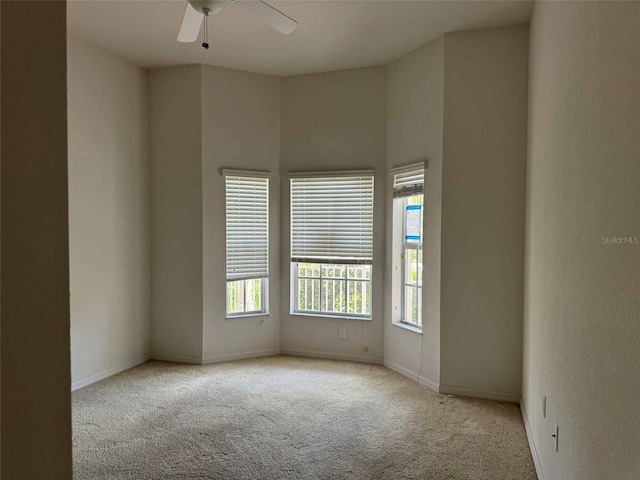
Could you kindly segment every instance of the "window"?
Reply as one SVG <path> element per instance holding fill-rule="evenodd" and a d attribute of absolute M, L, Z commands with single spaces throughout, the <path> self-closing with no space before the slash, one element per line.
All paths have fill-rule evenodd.
<path fill-rule="evenodd" d="M 226 234 L 226 316 L 230 317 L 266 313 L 268 309 L 268 261 L 269 237 L 268 239 L 269 181 L 265 174 L 223 170 L 225 178 Z"/>
<path fill-rule="evenodd" d="M 424 168 L 401 171 L 394 175 L 393 200 L 393 285 L 394 321 L 421 329 L 423 313 L 422 309 L 423 253 L 423 234 Z"/>
<path fill-rule="evenodd" d="M 422 326 L 422 320 L 422 231 L 422 213 L 423 195 L 414 195 L 403 200 L 404 225 L 405 235 L 402 256 L 403 278 L 402 321 L 413 325 Z M 407 229 L 413 224 L 419 224 L 419 235 L 409 235 Z"/>
<path fill-rule="evenodd" d="M 298 262 L 295 271 L 298 290 L 296 295 L 297 301 L 295 311 L 301 313 L 325 313 L 331 315 L 338 315 L 361 316 L 368 319 L 371 314 L 371 265 L 353 265 L 306 263 Z"/>
<path fill-rule="evenodd" d="M 374 182 L 373 171 L 342 174 L 319 174 L 291 175 L 291 221 L 292 313 L 367 319 L 371 319 L 372 303 L 371 287 L 373 248 L 373 204 Z"/>

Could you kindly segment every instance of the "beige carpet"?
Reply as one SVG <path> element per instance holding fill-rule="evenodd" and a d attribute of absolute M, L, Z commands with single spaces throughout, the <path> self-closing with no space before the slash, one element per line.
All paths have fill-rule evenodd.
<path fill-rule="evenodd" d="M 518 406 L 512 404 L 438 395 L 381 366 L 281 356 L 205 366 L 150 362 L 73 393 L 74 479 L 410 479 L 536 479 Z"/>

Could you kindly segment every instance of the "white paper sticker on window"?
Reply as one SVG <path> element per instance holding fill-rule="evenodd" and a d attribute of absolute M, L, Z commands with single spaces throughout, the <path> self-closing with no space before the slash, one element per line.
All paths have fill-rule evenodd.
<path fill-rule="evenodd" d="M 421 205 L 410 205 L 406 207 L 406 213 L 405 218 L 406 222 L 405 227 L 405 238 L 407 242 L 421 242 Z"/>

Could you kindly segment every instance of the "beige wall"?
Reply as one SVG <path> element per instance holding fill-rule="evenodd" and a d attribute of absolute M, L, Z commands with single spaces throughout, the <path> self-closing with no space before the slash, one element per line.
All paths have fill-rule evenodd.
<path fill-rule="evenodd" d="M 280 78 L 227 69 L 202 66 L 202 163 L 203 221 L 203 294 L 204 316 L 203 361 L 208 363 L 243 356 L 278 353 L 280 324 L 279 253 L 280 185 L 278 171 L 280 139 Z M 225 294 L 226 290 L 225 257 L 225 182 L 219 171 L 223 167 L 228 168 L 269 171 L 274 175 L 270 180 L 269 203 L 270 240 L 269 259 L 269 315 L 225 319 Z"/>
<path fill-rule="evenodd" d="M 203 237 L 202 214 L 203 209 L 202 178 L 201 85 L 201 66 L 189 66 L 149 71 L 150 119 L 150 189 L 151 211 L 151 284 L 152 348 L 154 358 L 201 364 L 203 344 Z"/>
<path fill-rule="evenodd" d="M 386 67 L 369 68 L 282 78 L 281 99 L 281 161 L 280 166 L 282 182 L 281 195 L 282 226 L 281 235 L 281 314 L 280 345 L 283 352 L 305 354 L 382 363 L 383 354 L 384 288 L 384 225 L 386 173 L 385 163 L 386 135 Z M 290 285 L 289 172 L 299 171 L 345 170 L 376 169 L 374 208 L 373 321 L 367 321 L 290 315 Z M 340 327 L 347 327 L 347 339 L 341 341 L 338 337 Z"/>
<path fill-rule="evenodd" d="M 640 396 L 640 243 L 603 243 L 603 237 L 640 237 L 639 207 L 640 203 L 640 87 L 640 2 L 563 3 L 543 2 L 535 4 L 531 30 L 527 212 L 523 398 L 535 448 L 544 479 L 636 479 L 640 470 L 640 419 L 638 403 Z M 559 452 L 553 451 L 552 427 L 554 420 L 559 426 Z M 547 396 L 547 417 L 542 416 L 542 396 Z"/>
<path fill-rule="evenodd" d="M 444 50 L 444 151 L 442 193 L 441 372 L 440 392 L 516 400 L 519 396 L 521 372 L 523 261 L 527 107 L 528 25 L 446 34 Z"/>
<path fill-rule="evenodd" d="M 25 2 L 1 2 L 1 95 L 2 99 L 1 216 L 2 247 L 1 256 L 1 351 L 2 445 L 0 471 L 5 480 L 22 479 L 71 479 L 71 440 L 69 310 L 69 268 L 67 178 L 66 32 L 66 4 L 62 2 Z"/>
<path fill-rule="evenodd" d="M 68 37 L 68 144 L 71 318 L 72 386 L 77 388 L 146 360 L 151 350 L 150 293 L 148 125 L 147 76 L 144 70 L 78 38 Z"/>
<path fill-rule="evenodd" d="M 153 358 L 194 363 L 207 363 L 254 355 L 277 354 L 279 349 L 279 181 L 278 174 L 279 150 L 280 80 L 276 77 L 206 66 L 192 66 L 150 71 L 151 120 L 152 272 Z M 271 171 L 274 175 L 270 183 L 270 315 L 225 319 L 225 212 L 224 179 L 219 172 L 224 167 L 228 168 Z"/>
<path fill-rule="evenodd" d="M 424 220 L 425 230 L 424 253 L 424 283 L 423 296 L 424 314 L 422 335 L 392 324 L 391 274 L 392 266 L 391 248 L 392 242 L 392 196 L 387 194 L 386 242 L 385 315 L 384 342 L 384 364 L 437 390 L 440 376 L 440 266 L 443 112 L 444 66 L 444 45 L 443 36 L 435 40 L 388 66 L 387 111 L 387 169 L 426 160 Z M 389 192 L 392 187 L 393 179 L 387 174 L 386 182 Z"/>

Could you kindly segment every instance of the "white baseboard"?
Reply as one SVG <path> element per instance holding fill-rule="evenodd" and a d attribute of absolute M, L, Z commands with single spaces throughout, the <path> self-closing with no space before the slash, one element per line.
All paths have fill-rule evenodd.
<path fill-rule="evenodd" d="M 426 377 L 422 376 L 418 376 L 418 383 L 424 387 L 436 393 L 443 393 L 440 391 L 440 387 L 439 383 L 435 382 L 432 380 Z"/>
<path fill-rule="evenodd" d="M 153 353 L 151 357 L 152 360 L 162 361 L 169 362 L 190 364 L 201 365 L 202 363 L 202 357 L 186 356 L 166 354 L 157 354 Z"/>
<path fill-rule="evenodd" d="M 396 363 L 385 359 L 383 365 L 391 370 L 404 376 L 426 388 L 435 393 L 439 393 L 439 385 L 435 382 L 427 378 L 428 377 L 420 376 L 419 374 Z"/>
<path fill-rule="evenodd" d="M 270 356 L 279 355 L 280 350 L 276 348 L 277 349 L 271 349 L 256 351 L 247 352 L 238 354 L 222 355 L 214 356 L 210 357 L 206 357 L 202 360 L 202 364 L 210 364 L 230 361 Z"/>
<path fill-rule="evenodd" d="M 385 359 L 383 362 L 384 366 L 389 369 L 418 383 L 418 377 L 419 377 L 418 373 L 414 372 L 413 371 L 402 366 L 394 362 Z"/>
<path fill-rule="evenodd" d="M 446 385 L 439 385 L 439 393 L 477 398 L 501 401 L 505 401 L 515 403 L 519 403 L 520 395 L 516 393 L 501 392 L 476 389 L 472 389 Z"/>
<path fill-rule="evenodd" d="M 151 359 L 151 354 L 147 354 L 124 363 L 85 378 L 72 383 L 71 390 L 72 392 L 124 371 L 146 362 Z"/>
<path fill-rule="evenodd" d="M 298 356 L 323 359 L 350 361 L 360 363 L 364 363 L 382 365 L 383 363 L 383 359 L 378 357 L 366 357 L 358 355 L 348 354 L 337 354 L 328 352 L 314 351 L 298 350 L 280 349 L 280 355 Z"/>
<path fill-rule="evenodd" d="M 521 396 L 519 403 L 521 412 L 523 419 L 524 426 L 530 448 L 531 453 L 537 476 L 539 480 L 544 480 L 542 472 L 540 460 L 534 443 L 533 434 L 529 423 L 523 398 Z"/>

